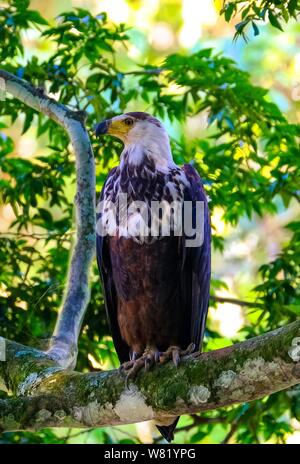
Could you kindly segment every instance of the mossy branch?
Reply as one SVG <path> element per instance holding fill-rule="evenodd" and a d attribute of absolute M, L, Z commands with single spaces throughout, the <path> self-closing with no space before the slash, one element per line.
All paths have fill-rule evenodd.
<path fill-rule="evenodd" d="M 164 417 L 195 413 L 215 409 L 235 403 L 242 403 L 251 401 L 291 387 L 300 383 L 300 320 L 284 327 L 235 345 L 207 353 L 196 353 L 185 358 L 177 369 L 172 363 L 155 367 L 148 372 L 142 372 L 126 387 L 123 375 L 117 370 L 95 373 L 82 373 L 65 370 L 42 352 L 2 339 L 2 359 L 5 353 L 6 360 L 0 363 L 0 384 L 14 396 L 0 401 L 0 426 L 1 430 L 38 429 L 44 427 L 94 427 L 133 423 L 153 419 L 158 421 Z"/>

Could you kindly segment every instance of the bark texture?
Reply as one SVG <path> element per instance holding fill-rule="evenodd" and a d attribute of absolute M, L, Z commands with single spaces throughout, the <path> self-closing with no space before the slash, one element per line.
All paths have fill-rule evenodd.
<path fill-rule="evenodd" d="M 2 339 L 1 346 L 5 346 L 5 361 L 0 362 L 0 385 L 14 396 L 0 401 L 0 426 L 1 430 L 38 429 L 44 427 L 93 427 L 133 423 L 153 419 L 159 420 L 163 417 L 194 413 L 254 400 L 284 389 L 289 388 L 300 383 L 300 320 L 289 325 L 239 344 L 207 353 L 196 353 L 185 358 L 177 369 L 172 363 L 156 367 L 148 372 L 142 372 L 126 386 L 124 377 L 118 370 L 84 374 L 64 369 L 42 352 Z"/>
<path fill-rule="evenodd" d="M 48 96 L 43 91 L 32 86 L 25 81 L 5 71 L 0 70 L 0 81 L 5 84 L 5 91 L 35 110 L 44 114 L 55 121 L 65 129 L 69 137 L 74 151 L 76 162 L 76 193 L 75 197 L 76 213 L 76 226 L 77 236 L 73 249 L 69 269 L 68 282 L 61 310 L 59 315 L 49 351 L 52 357 L 65 367 L 75 367 L 77 352 L 77 342 L 83 318 L 89 299 L 89 272 L 95 249 L 95 174 L 94 159 L 89 137 L 85 125 L 85 113 L 80 111 L 75 112 Z"/>

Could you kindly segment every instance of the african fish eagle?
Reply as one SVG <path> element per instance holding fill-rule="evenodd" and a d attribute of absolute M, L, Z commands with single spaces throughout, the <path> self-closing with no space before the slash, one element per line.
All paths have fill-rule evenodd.
<path fill-rule="evenodd" d="M 120 139 L 124 145 L 119 164 L 109 172 L 101 193 L 97 213 L 97 224 L 102 232 L 97 229 L 97 260 L 102 282 L 107 315 L 116 351 L 126 375 L 135 375 L 142 366 L 147 369 L 153 365 L 172 360 L 177 367 L 182 355 L 201 349 L 208 309 L 211 265 L 211 233 L 207 200 L 201 180 L 195 169 L 189 164 L 180 167 L 175 164 L 172 156 L 168 134 L 163 125 L 158 119 L 144 112 L 130 112 L 98 123 L 95 135 L 110 134 Z M 154 218 L 146 219 L 141 210 L 143 204 L 148 212 L 155 201 L 168 206 L 177 201 L 183 211 L 185 203 L 192 204 L 191 215 L 195 223 L 196 203 L 200 202 L 204 205 L 201 223 L 203 233 L 201 242 L 196 246 L 187 246 L 188 238 L 185 230 L 180 234 L 175 232 L 174 222 L 170 221 L 170 234 L 163 234 L 160 226 L 159 233 L 139 235 L 135 232 L 143 223 L 144 230 L 151 230 L 151 223 L 163 223 L 163 216 L 170 218 L 170 209 L 166 208 Z M 113 218 L 111 205 L 115 204 L 122 195 L 126 195 L 128 209 L 126 228 L 121 220 Z M 171 441 L 179 418 L 169 418 L 156 425 L 166 440 Z M 129 209 L 131 203 L 138 203 L 141 207 Z"/>

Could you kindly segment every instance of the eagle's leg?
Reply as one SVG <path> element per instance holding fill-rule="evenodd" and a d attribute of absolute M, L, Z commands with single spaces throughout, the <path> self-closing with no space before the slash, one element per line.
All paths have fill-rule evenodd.
<path fill-rule="evenodd" d="M 196 344 L 192 343 L 184 350 L 177 346 L 171 346 L 164 352 L 160 354 L 160 363 L 163 364 L 169 361 L 173 361 L 174 365 L 178 367 L 181 358 L 187 355 L 192 353 L 195 349 L 195 345 Z"/>
<path fill-rule="evenodd" d="M 140 357 L 136 352 L 132 352 L 130 361 L 123 363 L 120 367 L 120 371 L 126 375 L 126 383 L 129 378 L 135 378 L 138 372 L 143 368 L 147 371 L 155 364 L 160 363 L 160 357 L 162 353 L 155 347 L 150 346 L 145 349 L 144 353 Z"/>

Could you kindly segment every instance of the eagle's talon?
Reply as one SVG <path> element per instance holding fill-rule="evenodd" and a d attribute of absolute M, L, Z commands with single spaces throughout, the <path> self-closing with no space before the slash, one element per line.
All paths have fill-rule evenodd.
<path fill-rule="evenodd" d="M 185 349 L 187 350 L 184 350 L 182 354 L 184 355 L 188 355 L 194 352 L 196 345 L 194 343 L 190 343 L 190 345 Z"/>
<path fill-rule="evenodd" d="M 124 363 L 120 365 L 119 370 L 119 372 L 123 373 L 131 369 L 133 366 L 135 362 L 134 360 L 130 360 L 130 361 Z"/>
<path fill-rule="evenodd" d="M 156 351 L 154 355 L 154 359 L 155 363 L 159 363 L 160 361 L 161 352 L 157 351 Z"/>
<path fill-rule="evenodd" d="M 180 362 L 180 356 L 178 351 L 174 351 L 172 354 L 172 356 L 173 362 L 176 367 L 177 368 Z"/>
<path fill-rule="evenodd" d="M 160 363 L 163 364 L 167 363 L 168 361 L 172 361 L 173 363 L 176 367 L 177 368 L 182 358 L 192 353 L 195 349 L 195 345 L 196 344 L 192 343 L 184 350 L 179 347 L 175 346 L 170 346 L 165 352 L 161 353 L 160 358 Z"/>
<path fill-rule="evenodd" d="M 192 353 L 195 349 L 195 345 L 196 344 L 192 343 L 184 350 L 179 347 L 175 346 L 170 346 L 165 352 L 161 352 L 154 348 L 147 347 L 142 355 L 138 357 L 137 353 L 133 352 L 130 360 L 124 363 L 120 366 L 119 371 L 124 374 L 126 378 L 125 383 L 126 387 L 128 387 L 128 383 L 130 379 L 134 379 L 140 370 L 144 369 L 146 373 L 151 369 L 154 364 L 164 364 L 168 362 L 168 361 L 172 361 L 177 368 L 180 363 L 182 357 Z"/>
<path fill-rule="evenodd" d="M 126 378 L 125 383 L 128 388 L 128 382 L 130 379 L 134 379 L 139 371 L 144 368 L 145 371 L 148 372 L 154 364 L 160 363 L 160 357 L 161 353 L 155 348 L 146 348 L 143 354 L 139 357 L 132 356 L 131 360 L 124 363 L 120 366 L 119 371 L 124 374 L 125 374 Z"/>
<path fill-rule="evenodd" d="M 144 368 L 146 372 L 149 371 L 149 370 L 151 366 L 150 360 L 146 359 L 144 362 Z"/>

